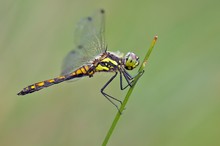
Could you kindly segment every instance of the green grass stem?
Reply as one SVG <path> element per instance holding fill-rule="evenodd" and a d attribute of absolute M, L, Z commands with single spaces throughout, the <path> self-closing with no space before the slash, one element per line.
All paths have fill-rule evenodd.
<path fill-rule="evenodd" d="M 121 113 L 124 110 L 130 96 L 138 80 L 142 75 L 142 73 L 144 70 L 145 66 L 152 51 L 157 40 L 158 36 L 155 36 L 152 42 L 150 47 L 147 52 L 143 61 L 140 66 L 139 70 L 138 71 L 138 75 L 135 77 L 132 87 L 130 87 L 128 91 L 120 108 Z M 116 126 L 121 116 L 120 112 L 118 111 L 116 115 L 108 132 L 102 144 L 102 146 L 106 146 Z"/>

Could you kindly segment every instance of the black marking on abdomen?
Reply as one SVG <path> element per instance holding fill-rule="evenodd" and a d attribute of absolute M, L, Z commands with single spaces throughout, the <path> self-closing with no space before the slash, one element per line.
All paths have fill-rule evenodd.
<path fill-rule="evenodd" d="M 51 86 L 55 84 L 61 83 L 61 82 L 65 81 L 66 76 L 65 78 L 65 76 L 62 76 L 52 79 L 47 80 L 40 82 L 30 85 L 29 86 L 25 88 L 16 95 L 24 95 L 35 92 L 36 91 L 38 91 L 44 88 Z"/>
<path fill-rule="evenodd" d="M 85 76 L 89 76 L 88 69 L 89 71 L 90 66 L 82 66 L 82 67 L 73 72 L 69 74 L 64 76 L 60 76 L 56 78 L 47 80 L 33 84 L 28 86 L 18 93 L 17 95 L 24 95 L 35 92 L 36 91 L 38 91 L 44 88 L 57 84 L 67 80 L 71 80 L 72 79 L 81 77 Z"/>

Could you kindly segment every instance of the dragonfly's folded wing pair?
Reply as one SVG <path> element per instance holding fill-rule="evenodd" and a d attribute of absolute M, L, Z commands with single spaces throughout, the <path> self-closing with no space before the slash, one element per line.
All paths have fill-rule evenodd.
<path fill-rule="evenodd" d="M 104 38 L 105 24 L 105 14 L 104 10 L 101 9 L 92 16 L 90 17 L 84 18 L 78 23 L 74 33 L 75 44 L 75 48 L 70 52 L 68 53 L 63 62 L 61 75 L 66 75 L 74 71 L 81 66 L 87 64 L 89 64 L 89 61 L 93 60 L 96 56 L 102 53 L 106 50 L 105 37 Z"/>

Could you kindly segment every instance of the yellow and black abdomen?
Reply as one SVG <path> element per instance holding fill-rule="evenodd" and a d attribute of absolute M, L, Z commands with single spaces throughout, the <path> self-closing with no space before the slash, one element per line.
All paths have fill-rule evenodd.
<path fill-rule="evenodd" d="M 86 76 L 90 76 L 95 72 L 92 72 L 88 73 L 88 71 L 90 67 L 91 66 L 86 65 L 84 66 L 83 66 L 73 72 L 69 74 L 57 77 L 56 78 L 47 80 L 33 84 L 28 86 L 18 93 L 17 95 L 25 95 L 33 92 L 38 91 L 44 88 L 60 83 L 64 81 L 70 80 L 76 78 Z"/>

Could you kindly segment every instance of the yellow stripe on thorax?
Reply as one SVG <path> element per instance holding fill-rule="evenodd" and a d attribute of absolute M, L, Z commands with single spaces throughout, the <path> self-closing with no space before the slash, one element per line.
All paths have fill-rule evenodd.
<path fill-rule="evenodd" d="M 116 62 L 116 61 L 109 58 L 106 58 L 101 61 L 101 62 L 105 63 L 109 63 L 110 62 L 116 66 L 119 64 Z M 96 67 L 96 71 L 101 71 L 105 70 L 106 71 L 110 70 L 110 68 L 106 66 L 103 66 L 100 64 Z"/>
<path fill-rule="evenodd" d="M 108 71 L 110 69 L 107 67 L 103 66 L 99 64 L 96 68 L 96 71 L 101 71 L 105 70 Z"/>
<path fill-rule="evenodd" d="M 106 58 L 101 61 L 102 62 L 110 62 L 115 65 L 117 66 L 118 64 L 116 61 L 109 58 Z"/>

